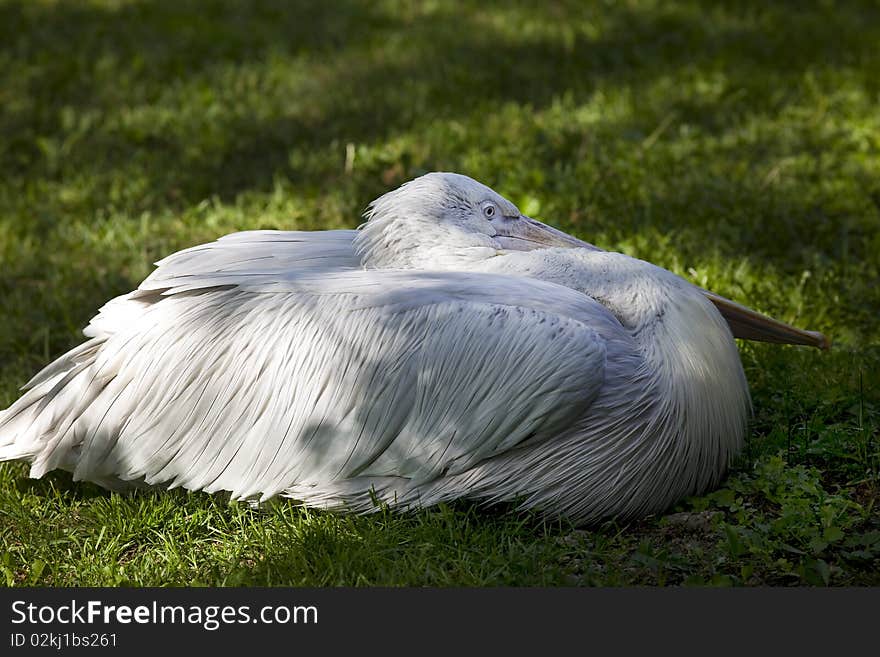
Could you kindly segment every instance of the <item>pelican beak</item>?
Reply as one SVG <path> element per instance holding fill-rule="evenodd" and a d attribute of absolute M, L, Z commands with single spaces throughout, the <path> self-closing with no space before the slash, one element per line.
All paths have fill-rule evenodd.
<path fill-rule="evenodd" d="M 831 348 L 831 339 L 819 332 L 799 329 L 708 291 L 702 290 L 705 295 L 715 306 L 727 322 L 734 336 L 742 339 L 776 343 L 806 345 L 826 350 Z"/>
<path fill-rule="evenodd" d="M 496 233 L 495 238 L 504 250 L 529 251 L 542 248 L 585 248 L 593 250 L 602 250 L 595 246 L 580 240 L 541 222 L 526 216 L 522 215 L 516 217 L 504 217 L 496 225 Z"/>

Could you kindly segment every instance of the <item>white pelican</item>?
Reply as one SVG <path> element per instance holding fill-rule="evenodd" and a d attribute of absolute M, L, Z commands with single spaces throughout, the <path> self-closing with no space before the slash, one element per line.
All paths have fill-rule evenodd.
<path fill-rule="evenodd" d="M 609 517 L 628 518 L 661 511 L 681 498 L 715 486 L 742 444 L 750 400 L 733 336 L 827 347 L 825 336 L 785 325 L 706 291 L 653 264 L 597 248 L 521 214 L 515 205 L 484 185 L 459 174 L 431 172 L 372 202 L 361 230 L 305 232 L 259 231 L 238 233 L 170 255 L 135 291 L 109 301 L 83 332 L 90 339 L 52 362 L 26 385 L 24 395 L 0 415 L 0 460 L 25 459 L 34 478 L 58 467 L 109 488 L 161 486 L 230 493 L 234 499 L 263 500 L 282 494 L 312 506 L 368 512 L 379 499 L 394 507 L 426 505 L 462 497 L 487 503 L 507 501 L 582 523 Z"/>

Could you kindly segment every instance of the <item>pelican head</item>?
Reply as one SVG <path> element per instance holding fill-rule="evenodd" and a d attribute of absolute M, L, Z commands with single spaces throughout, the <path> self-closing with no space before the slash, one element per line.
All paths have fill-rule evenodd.
<path fill-rule="evenodd" d="M 365 214 L 366 221 L 356 239 L 356 246 L 366 268 L 465 269 L 468 264 L 511 251 L 524 251 L 554 247 L 595 249 L 596 247 L 522 214 L 516 205 L 490 188 L 465 175 L 445 172 L 432 172 L 415 179 L 373 201 Z"/>
<path fill-rule="evenodd" d="M 522 214 L 516 205 L 487 186 L 465 175 L 447 172 L 432 172 L 414 179 L 373 201 L 365 213 L 366 220 L 355 239 L 355 247 L 365 268 L 468 270 L 488 260 L 514 252 L 553 248 L 574 248 L 603 251 L 597 247 Z M 726 321 L 734 337 L 769 342 L 806 345 L 826 349 L 830 347 L 829 339 L 819 332 L 802 330 L 767 316 L 707 290 L 701 290 Z"/>

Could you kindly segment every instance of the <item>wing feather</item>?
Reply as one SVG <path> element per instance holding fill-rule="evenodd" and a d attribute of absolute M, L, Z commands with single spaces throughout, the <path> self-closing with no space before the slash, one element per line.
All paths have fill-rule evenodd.
<path fill-rule="evenodd" d="M 227 285 L 236 286 L 246 281 L 252 286 L 266 285 L 286 276 L 296 276 L 306 272 L 323 273 L 360 268 L 360 261 L 353 249 L 352 243 L 356 230 L 315 231 L 288 231 L 262 230 L 233 233 L 214 241 L 177 252 L 157 262 L 157 268 L 139 287 L 141 292 L 158 290 L 168 294 Z"/>
<path fill-rule="evenodd" d="M 28 408 L 31 435 L 32 475 L 57 467 L 72 469 L 76 479 L 137 481 L 211 491 L 228 490 L 237 498 L 268 497 L 287 491 L 329 487 L 362 489 L 365 483 L 390 479 L 412 488 L 444 476 L 464 473 L 481 461 L 515 448 L 527 440 L 546 440 L 583 415 L 604 381 L 605 347 L 596 327 L 609 320 L 600 304 L 567 288 L 524 278 L 458 273 L 347 271 L 322 275 L 302 270 L 296 275 L 279 271 L 260 285 L 251 277 L 239 277 L 237 286 L 208 286 L 215 272 L 205 272 L 204 286 L 180 291 L 179 276 L 168 271 L 143 287 L 151 296 L 134 296 L 135 311 L 123 310 L 123 297 L 109 310 L 128 321 L 95 323 L 97 338 L 67 356 L 69 367 L 54 365 L 37 377 L 34 391 L 60 387 L 40 413 Z M 0 416 L 0 436 L 4 435 L 6 418 Z"/>

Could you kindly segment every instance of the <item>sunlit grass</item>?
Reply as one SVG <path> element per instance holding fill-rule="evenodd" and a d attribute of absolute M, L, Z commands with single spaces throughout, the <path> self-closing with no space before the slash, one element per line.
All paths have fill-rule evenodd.
<path fill-rule="evenodd" d="M 582 531 L 510 512 L 455 506 L 412 514 L 346 518 L 279 505 L 257 512 L 203 495 L 172 493 L 123 498 L 72 482 L 63 474 L 30 483 L 23 465 L 0 465 L 0 580 L 12 584 L 721 584 L 877 584 L 880 522 L 877 512 L 880 392 L 880 113 L 880 12 L 874 3 L 664 3 L 645 1 L 590 3 L 334 3 L 149 1 L 39 2 L 0 0 L 0 405 L 7 406 L 34 371 L 81 339 L 80 329 L 107 299 L 134 287 L 166 253 L 236 230 L 268 227 L 306 229 L 352 227 L 371 198 L 426 170 L 457 170 L 485 181 L 518 203 L 523 210 L 601 246 L 651 260 L 705 286 L 798 325 L 827 332 L 836 342 L 832 353 L 746 344 L 741 351 L 756 406 L 747 451 L 720 492 L 681 505 L 682 516 Z"/>

